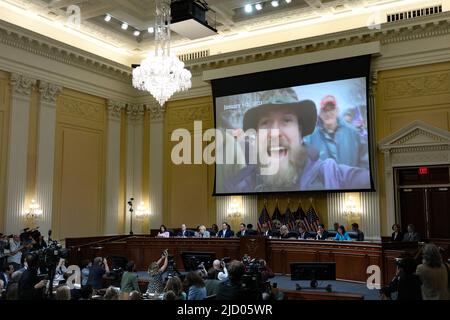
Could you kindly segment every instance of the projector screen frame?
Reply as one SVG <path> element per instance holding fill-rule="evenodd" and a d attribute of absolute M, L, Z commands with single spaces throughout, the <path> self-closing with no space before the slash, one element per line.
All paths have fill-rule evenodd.
<path fill-rule="evenodd" d="M 215 163 L 214 178 L 213 196 L 230 196 L 253 195 L 276 194 L 281 195 L 323 193 L 370 192 L 376 192 L 373 176 L 375 172 L 373 154 L 374 139 L 375 133 L 372 127 L 374 107 L 370 102 L 370 98 L 371 85 L 370 81 L 371 67 L 371 54 L 359 56 L 327 61 L 272 70 L 258 72 L 212 80 L 214 125 L 217 130 L 216 98 L 219 97 L 284 88 L 334 81 L 365 77 L 366 89 L 367 122 L 368 142 L 368 152 L 370 187 L 366 189 L 340 189 L 318 190 L 293 190 L 267 191 L 259 192 L 255 191 L 247 192 L 225 192 L 217 193 L 216 187 L 217 177 L 217 163 Z M 335 67 L 339 69 L 356 62 L 356 65 L 366 64 L 367 71 L 363 73 L 355 67 L 350 71 L 346 70 L 348 73 L 342 73 L 347 76 L 338 76 L 340 71 L 335 71 L 329 76 L 320 78 L 314 77 L 308 78 L 311 79 L 277 81 L 283 72 L 293 73 L 299 70 L 317 69 L 325 69 L 328 67 Z M 265 76 L 275 81 L 269 81 L 266 79 L 263 86 L 255 87 L 253 79 Z M 216 82 L 222 82 L 221 87 L 228 87 L 224 91 L 217 90 Z M 246 85 L 239 88 L 239 83 L 246 83 Z M 307 74 L 314 74 L 309 72 L 304 72 Z M 230 84 L 234 89 L 230 90 Z"/>

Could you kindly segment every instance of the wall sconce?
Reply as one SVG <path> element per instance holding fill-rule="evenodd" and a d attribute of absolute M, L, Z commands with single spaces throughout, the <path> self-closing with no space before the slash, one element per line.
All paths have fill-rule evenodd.
<path fill-rule="evenodd" d="M 354 197 L 349 197 L 344 204 L 344 214 L 348 216 L 359 215 L 361 214 L 360 209 L 357 204 L 356 199 L 355 201 Z"/>
<path fill-rule="evenodd" d="M 241 210 L 240 206 L 236 201 L 235 203 L 234 201 L 230 203 L 227 210 L 227 217 L 231 219 L 234 219 L 241 218 Z"/>
<path fill-rule="evenodd" d="M 144 202 L 140 202 L 140 203 L 137 207 L 136 211 L 135 212 L 135 217 L 138 219 L 144 219 L 149 216 L 150 216 L 150 213 L 148 207 L 145 206 Z"/>
<path fill-rule="evenodd" d="M 43 213 L 43 212 L 40 208 L 40 206 L 33 198 L 30 203 L 28 209 L 25 210 L 24 215 L 26 219 L 31 220 L 35 220 L 41 217 Z"/>

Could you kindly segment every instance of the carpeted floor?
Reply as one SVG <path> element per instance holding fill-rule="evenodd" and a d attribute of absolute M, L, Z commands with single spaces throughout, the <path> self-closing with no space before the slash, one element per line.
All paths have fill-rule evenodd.
<path fill-rule="evenodd" d="M 312 290 L 325 291 L 325 287 L 328 285 L 332 285 L 332 291 L 342 293 L 350 293 L 359 294 L 363 295 L 365 300 L 380 300 L 378 290 L 371 290 L 367 288 L 366 284 L 356 283 L 344 281 L 318 281 L 318 289 L 310 289 L 310 281 L 291 281 L 290 276 L 275 276 L 275 278 L 271 279 L 272 284 L 276 282 L 279 288 L 291 290 L 296 290 L 296 285 L 299 284 L 302 289 L 307 290 Z M 148 279 L 148 273 L 144 271 L 138 272 L 139 279 Z"/>

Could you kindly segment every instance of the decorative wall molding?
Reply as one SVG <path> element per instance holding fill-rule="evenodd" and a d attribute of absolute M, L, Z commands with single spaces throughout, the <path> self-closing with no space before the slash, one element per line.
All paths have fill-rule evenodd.
<path fill-rule="evenodd" d="M 77 100 L 68 98 L 63 98 L 65 99 L 61 99 L 59 106 L 62 114 L 74 115 L 79 118 L 82 118 L 86 120 L 90 120 L 102 122 L 104 119 L 103 113 L 104 111 L 101 104 L 95 104 L 84 101 Z"/>
<path fill-rule="evenodd" d="M 149 111 L 150 116 L 150 120 L 155 121 L 164 119 L 165 109 L 165 105 L 163 106 L 161 106 L 157 103 L 152 103 L 150 104 L 146 104 L 146 110 Z"/>
<path fill-rule="evenodd" d="M 145 110 L 145 106 L 142 104 L 128 104 L 126 108 L 126 114 L 128 115 L 129 119 L 130 120 L 134 121 L 138 121 L 143 119 Z"/>
<path fill-rule="evenodd" d="M 394 195 L 395 194 L 394 181 L 394 167 L 401 167 L 423 165 L 437 165 L 450 163 L 450 132 L 437 128 L 419 120 L 411 123 L 400 130 L 381 140 L 378 144 L 379 149 L 384 153 L 384 173 L 386 193 L 386 209 L 387 215 L 386 230 L 390 230 L 390 228 L 396 221 L 396 207 Z"/>
<path fill-rule="evenodd" d="M 30 95 L 33 88 L 36 84 L 36 80 L 26 76 L 16 73 L 12 73 L 10 82 L 12 89 L 13 94 L 24 96 L 28 96 Z"/>
<path fill-rule="evenodd" d="M 56 103 L 57 97 L 60 92 L 62 89 L 62 87 L 58 85 L 52 84 L 45 81 L 40 81 L 39 86 L 39 91 L 41 95 L 41 100 L 47 103 L 56 107 Z"/>
<path fill-rule="evenodd" d="M 0 43 L 27 51 L 65 64 L 77 66 L 77 67 L 94 72 L 125 82 L 131 83 L 131 67 L 124 66 L 120 64 L 94 55 L 70 46 L 31 32 L 3 21 L 0 21 Z"/>
<path fill-rule="evenodd" d="M 108 114 L 110 119 L 114 119 L 119 120 L 121 116 L 121 112 L 126 109 L 126 103 L 116 101 L 112 100 L 108 100 L 107 103 L 107 108 Z"/>
<path fill-rule="evenodd" d="M 180 124 L 188 122 L 188 123 L 196 121 L 209 121 L 212 119 L 211 114 L 211 105 L 207 104 L 206 105 L 200 106 L 182 108 L 178 108 L 176 112 L 170 112 L 168 115 L 169 119 L 169 123 L 174 124 Z"/>
<path fill-rule="evenodd" d="M 422 96 L 426 96 L 450 92 L 450 71 L 445 72 L 438 72 L 430 74 L 410 77 L 386 81 L 385 88 L 385 93 L 386 99 L 391 99 L 408 98 Z"/>

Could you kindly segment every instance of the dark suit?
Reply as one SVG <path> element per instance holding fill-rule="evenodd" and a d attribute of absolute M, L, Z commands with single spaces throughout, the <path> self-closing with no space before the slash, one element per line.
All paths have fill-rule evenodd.
<path fill-rule="evenodd" d="M 412 233 L 405 233 L 403 239 L 403 241 L 408 242 L 420 241 L 420 235 L 416 232 Z"/>
<path fill-rule="evenodd" d="M 323 236 L 319 236 L 319 234 L 316 235 L 316 240 L 326 240 L 329 236 L 328 232 L 326 231 L 324 231 L 322 235 Z"/>
<path fill-rule="evenodd" d="M 250 235 L 248 230 L 242 230 L 244 231 L 240 231 L 236 233 L 236 236 L 240 238 L 240 237 L 244 236 L 248 236 Z"/>
<path fill-rule="evenodd" d="M 404 235 L 402 232 L 397 233 L 397 236 L 394 231 L 391 236 L 391 241 L 396 241 L 400 242 L 403 241 Z"/>
<path fill-rule="evenodd" d="M 261 232 L 261 235 L 265 237 L 279 237 L 280 235 L 278 231 L 274 230 L 269 230 L 265 232 Z"/>
<path fill-rule="evenodd" d="M 217 237 L 222 238 L 228 238 L 232 236 L 234 234 L 230 231 L 232 230 L 227 229 L 224 234 L 224 230 L 223 229 L 221 230 L 217 233 Z"/>
<path fill-rule="evenodd" d="M 194 236 L 194 232 L 190 230 L 186 230 L 183 232 L 184 231 L 179 231 L 177 235 L 179 237 L 192 237 Z"/>
<path fill-rule="evenodd" d="M 306 239 L 310 238 L 310 234 L 307 232 L 303 232 L 305 233 L 299 233 L 298 235 L 298 239 Z"/>

